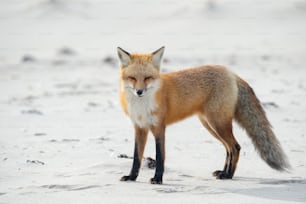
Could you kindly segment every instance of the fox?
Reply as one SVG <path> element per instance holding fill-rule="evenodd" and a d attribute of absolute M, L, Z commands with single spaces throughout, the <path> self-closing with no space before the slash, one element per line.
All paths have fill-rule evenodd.
<path fill-rule="evenodd" d="M 149 131 L 154 136 L 156 153 L 156 165 L 154 177 L 150 179 L 150 184 L 162 184 L 163 180 L 165 157 L 165 131 L 167 126 L 191 116 L 196 115 L 201 123 L 208 131 L 214 137 L 224 145 L 226 152 L 226 157 L 223 169 L 214 171 L 213 176 L 217 179 L 232 179 L 236 169 L 241 148 L 233 134 L 233 121 L 237 122 L 246 132 L 250 138 L 261 158 L 272 168 L 279 171 L 288 171 L 290 167 L 287 157 L 273 131 L 272 127 L 260 102 L 253 90 L 247 82 L 225 67 L 220 65 L 207 65 L 166 73 L 160 73 L 162 59 L 165 48 L 164 46 L 151 53 L 130 53 L 117 46 L 117 52 L 120 63 L 120 101 L 124 112 L 131 120 L 134 127 L 134 156 L 131 170 L 129 174 L 121 177 L 120 181 L 136 181 L 139 172 Z"/>

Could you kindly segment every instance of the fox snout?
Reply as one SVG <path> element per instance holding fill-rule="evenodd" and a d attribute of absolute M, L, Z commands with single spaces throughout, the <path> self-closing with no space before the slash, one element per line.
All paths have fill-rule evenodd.
<path fill-rule="evenodd" d="M 144 90 L 142 89 L 136 89 L 136 94 L 138 97 L 142 97 L 144 92 Z"/>
<path fill-rule="evenodd" d="M 138 97 L 142 97 L 145 96 L 145 95 L 147 91 L 146 87 L 145 89 L 135 89 L 134 91 L 134 95 Z"/>

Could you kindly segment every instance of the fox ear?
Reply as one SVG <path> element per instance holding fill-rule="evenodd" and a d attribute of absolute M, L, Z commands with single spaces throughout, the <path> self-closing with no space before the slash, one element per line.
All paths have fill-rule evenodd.
<path fill-rule="evenodd" d="M 154 66 L 158 68 L 160 67 L 162 58 L 165 48 L 164 46 L 160 48 L 152 53 L 152 61 Z"/>
<path fill-rule="evenodd" d="M 129 53 L 121 48 L 119 47 L 117 47 L 117 52 L 121 63 L 123 67 L 127 66 L 129 63 L 131 59 L 130 53 Z"/>

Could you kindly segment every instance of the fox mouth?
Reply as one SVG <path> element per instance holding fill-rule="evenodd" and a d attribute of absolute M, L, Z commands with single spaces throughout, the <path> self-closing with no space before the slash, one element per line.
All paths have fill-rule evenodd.
<path fill-rule="evenodd" d="M 134 92 L 135 95 L 139 97 L 143 97 L 145 95 L 145 91 L 147 90 L 143 89 L 137 89 L 139 90 L 135 89 Z"/>
<path fill-rule="evenodd" d="M 145 96 L 150 93 L 150 91 L 154 89 L 154 86 L 149 87 L 142 89 L 136 89 L 130 86 L 125 86 L 125 89 L 130 91 L 133 95 L 138 97 L 141 98 Z"/>
<path fill-rule="evenodd" d="M 150 90 L 153 90 L 154 89 L 153 85 L 152 87 L 148 87 L 143 89 L 132 89 L 133 94 L 138 97 L 140 98 L 146 96 L 148 94 L 150 94 Z"/>

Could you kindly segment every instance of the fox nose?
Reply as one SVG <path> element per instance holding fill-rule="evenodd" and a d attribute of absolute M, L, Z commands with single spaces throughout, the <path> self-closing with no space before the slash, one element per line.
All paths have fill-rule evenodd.
<path fill-rule="evenodd" d="M 137 95 L 140 96 L 143 94 L 143 90 L 141 89 L 140 89 L 136 91 Z"/>

